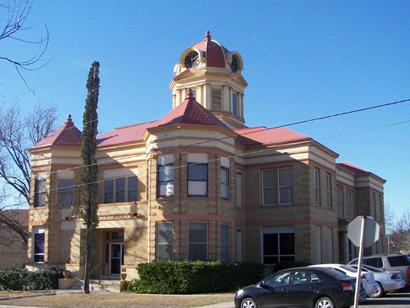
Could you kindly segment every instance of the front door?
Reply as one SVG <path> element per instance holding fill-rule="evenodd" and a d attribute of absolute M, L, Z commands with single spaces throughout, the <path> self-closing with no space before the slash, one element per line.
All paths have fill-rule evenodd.
<path fill-rule="evenodd" d="M 123 264 L 124 254 L 124 244 L 122 243 L 110 243 L 110 256 L 109 260 L 110 262 L 109 266 L 110 270 L 110 275 L 120 275 L 121 271 L 121 265 Z"/>

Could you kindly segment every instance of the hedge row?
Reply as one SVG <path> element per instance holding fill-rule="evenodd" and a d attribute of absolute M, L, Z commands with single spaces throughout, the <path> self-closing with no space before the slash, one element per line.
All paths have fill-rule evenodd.
<path fill-rule="evenodd" d="M 27 271 L 26 269 L 12 268 L 0 272 L 0 290 L 35 290 L 58 289 L 58 278 L 62 278 L 62 272 L 60 269 L 54 268 L 36 271 L 34 272 Z"/>
<path fill-rule="evenodd" d="M 264 272 L 264 265 L 252 263 L 227 264 L 216 261 L 185 261 L 165 260 L 141 264 L 137 267 L 140 279 L 127 282 L 123 287 L 122 291 L 140 293 L 177 294 L 207 293 L 214 292 L 226 292 L 235 290 L 239 288 L 256 282 L 263 278 Z"/>

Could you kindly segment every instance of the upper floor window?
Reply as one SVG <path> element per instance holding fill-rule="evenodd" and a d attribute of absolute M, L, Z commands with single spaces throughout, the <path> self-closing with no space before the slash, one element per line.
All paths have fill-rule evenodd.
<path fill-rule="evenodd" d="M 188 236 L 188 260 L 207 260 L 208 252 L 208 226 L 206 222 L 190 222 L 188 228 L 189 229 Z"/>
<path fill-rule="evenodd" d="M 163 197 L 168 197 L 173 196 L 174 192 L 174 165 L 172 164 L 169 164 L 165 165 L 159 165 L 158 168 L 158 196 Z"/>
<path fill-rule="evenodd" d="M 229 199 L 229 169 L 224 167 L 222 167 L 221 170 L 221 198 L 225 199 Z"/>
<path fill-rule="evenodd" d="M 135 201 L 138 199 L 138 180 L 136 176 L 127 177 L 109 178 L 104 180 L 104 203 L 115 203 Z"/>
<path fill-rule="evenodd" d="M 344 215 L 350 218 L 352 218 L 354 215 L 354 206 L 353 195 L 353 191 L 348 189 L 346 189 L 345 192 L 345 204 Z"/>
<path fill-rule="evenodd" d="M 326 173 L 326 199 L 327 207 L 332 208 L 332 177 L 331 173 Z"/>
<path fill-rule="evenodd" d="M 46 202 L 46 179 L 44 176 L 40 175 L 36 175 L 35 177 L 34 198 L 34 207 L 40 207 L 45 206 Z"/>
<path fill-rule="evenodd" d="M 156 258 L 159 259 L 172 259 L 173 253 L 173 223 L 167 223 L 169 222 L 165 223 L 157 223 L 156 254 Z"/>
<path fill-rule="evenodd" d="M 240 172 L 236 172 L 236 205 L 239 207 L 243 206 L 242 205 L 242 173 Z"/>
<path fill-rule="evenodd" d="M 74 193 L 74 181 L 69 179 L 59 179 L 57 185 L 57 204 L 60 206 L 69 206 L 73 205 Z"/>
<path fill-rule="evenodd" d="M 315 202 L 317 205 L 321 205 L 321 183 L 320 174 L 320 170 L 319 168 L 315 168 Z"/>
<path fill-rule="evenodd" d="M 220 89 L 211 89 L 211 107 L 212 111 L 214 111 L 218 112 L 222 111 L 222 90 Z"/>
<path fill-rule="evenodd" d="M 338 212 L 339 216 L 343 216 L 345 215 L 344 210 L 344 189 L 343 187 L 338 185 L 337 188 L 337 194 Z"/>
<path fill-rule="evenodd" d="M 208 164 L 200 163 L 188 163 L 188 196 L 208 196 Z"/>
<path fill-rule="evenodd" d="M 262 191 L 263 189 L 262 198 L 263 198 L 262 202 L 264 205 L 277 204 L 286 204 L 293 203 L 293 171 L 291 167 L 286 168 L 272 169 L 266 169 L 262 170 Z"/>
<path fill-rule="evenodd" d="M 238 99 L 238 95 L 235 93 L 233 93 L 232 96 L 232 113 L 235 115 L 239 116 Z"/>

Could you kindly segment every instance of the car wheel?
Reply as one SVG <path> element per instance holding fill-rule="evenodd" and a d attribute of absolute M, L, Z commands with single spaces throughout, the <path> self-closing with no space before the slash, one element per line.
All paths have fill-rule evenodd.
<path fill-rule="evenodd" d="M 317 308 L 335 308 L 335 306 L 332 300 L 328 297 L 320 297 L 316 302 L 314 307 Z"/>
<path fill-rule="evenodd" d="M 241 303 L 241 308 L 257 308 L 258 306 L 255 300 L 256 299 L 254 299 L 250 297 L 243 299 Z"/>
<path fill-rule="evenodd" d="M 378 281 L 377 283 L 377 291 L 374 293 L 369 295 L 369 297 L 374 298 L 378 298 L 383 296 L 384 294 L 384 290 L 382 286 Z"/>

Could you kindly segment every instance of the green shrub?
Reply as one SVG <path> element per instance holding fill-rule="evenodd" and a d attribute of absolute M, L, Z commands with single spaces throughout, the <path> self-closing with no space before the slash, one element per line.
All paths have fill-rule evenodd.
<path fill-rule="evenodd" d="M 33 290 L 58 289 L 58 278 L 62 278 L 62 270 L 55 268 L 46 269 L 33 272 L 30 272 L 25 269 L 17 268 L 12 268 L 0 272 L 0 290 Z"/>
<path fill-rule="evenodd" d="M 169 294 L 185 294 L 234 291 L 239 288 L 256 282 L 263 278 L 263 274 L 264 266 L 260 264 L 249 263 L 233 264 L 227 264 L 216 261 L 184 261 L 165 260 L 151 262 L 138 265 L 138 272 L 141 279 L 131 281 L 124 284 L 122 291 L 127 292 L 146 293 Z"/>

